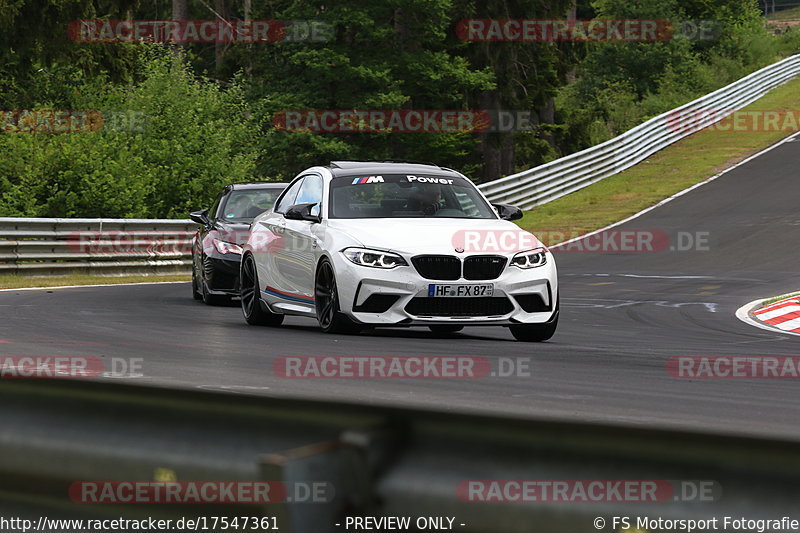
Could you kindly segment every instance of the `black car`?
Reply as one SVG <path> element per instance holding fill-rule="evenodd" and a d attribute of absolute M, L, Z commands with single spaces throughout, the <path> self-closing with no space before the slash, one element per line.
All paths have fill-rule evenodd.
<path fill-rule="evenodd" d="M 253 219 L 263 212 L 272 209 L 277 198 L 286 187 L 288 183 L 267 182 L 233 183 L 223 189 L 210 209 L 192 212 L 189 217 L 202 226 L 194 236 L 192 248 L 192 292 L 194 298 L 212 305 L 220 305 L 228 303 L 232 296 L 239 296 L 239 270 L 242 249 L 241 245 L 247 242 L 249 226 Z"/>

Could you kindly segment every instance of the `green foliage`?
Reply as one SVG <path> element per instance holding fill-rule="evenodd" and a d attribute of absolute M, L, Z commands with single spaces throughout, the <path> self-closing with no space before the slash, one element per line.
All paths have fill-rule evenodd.
<path fill-rule="evenodd" d="M 142 83 L 129 87 L 87 83 L 72 96 L 73 109 L 98 109 L 106 120 L 101 131 L 69 133 L 7 133 L 0 136 L 0 151 L 6 155 L 0 162 L 0 212 L 10 216 L 185 217 L 187 212 L 207 204 L 225 183 L 251 178 L 256 154 L 253 120 L 248 119 L 241 88 L 235 85 L 223 90 L 214 82 L 195 78 L 184 64 L 167 53 L 156 52 L 144 63 Z"/>
<path fill-rule="evenodd" d="M 119 43 L 79 43 L 70 39 L 68 29 L 70 23 L 82 19 L 110 18 L 123 19 L 130 8 L 129 2 L 105 2 L 102 11 L 93 0 L 0 0 L 0 100 L 0 109 L 28 109 L 44 101 L 63 101 L 68 91 L 81 80 L 105 73 L 115 82 L 122 83 L 129 81 L 129 76 L 137 61 L 136 48 Z"/>
<path fill-rule="evenodd" d="M 633 3 L 628 0 L 594 0 L 592 4 L 600 18 L 642 18 L 671 20 L 676 27 L 681 27 L 681 21 L 709 21 L 714 29 L 713 39 L 694 39 L 682 34 L 664 42 L 650 43 L 620 42 L 595 43 L 577 68 L 578 81 L 561 89 L 557 98 L 558 118 L 567 126 L 559 138 L 559 144 L 564 153 L 576 151 L 615 136 L 644 121 L 730 83 L 798 49 L 800 45 L 800 38 L 793 32 L 779 38 L 768 33 L 756 0 L 641 0 Z"/>
<path fill-rule="evenodd" d="M 787 56 L 793 54 L 800 53 L 800 28 L 795 27 L 780 34 L 777 39 L 777 44 L 780 55 Z"/>

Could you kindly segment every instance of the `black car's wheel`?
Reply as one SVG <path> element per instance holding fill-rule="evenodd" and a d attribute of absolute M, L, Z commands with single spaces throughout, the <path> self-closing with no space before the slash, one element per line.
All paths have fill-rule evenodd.
<path fill-rule="evenodd" d="M 198 282 L 202 299 L 207 305 L 222 306 L 230 304 L 231 300 L 229 296 L 225 295 L 216 295 L 209 292 L 206 279 L 207 277 L 204 265 L 202 272 Z"/>
<path fill-rule="evenodd" d="M 559 315 L 559 299 L 557 299 L 555 311 L 551 318 L 548 322 L 540 324 L 522 324 L 510 326 L 511 333 L 518 341 L 531 342 L 541 342 L 550 339 L 554 334 L 557 328 Z"/>
<path fill-rule="evenodd" d="M 328 259 L 323 258 L 320 262 L 316 275 L 315 288 L 315 301 L 317 317 L 322 331 L 326 333 L 342 333 L 347 334 L 360 332 L 361 327 L 343 314 L 340 310 L 338 292 L 333 267 Z"/>
<path fill-rule="evenodd" d="M 196 272 L 193 264 L 192 271 L 192 295 L 195 300 L 202 300 L 203 298 L 198 286 L 198 282 Z"/>
<path fill-rule="evenodd" d="M 441 335 L 445 335 L 455 333 L 463 330 L 464 326 L 462 325 L 449 325 L 446 324 L 442 325 L 434 325 L 428 326 L 431 331 L 436 334 Z"/>
<path fill-rule="evenodd" d="M 243 258 L 241 267 L 240 278 L 240 288 L 241 304 L 244 317 L 247 323 L 251 325 L 256 325 L 279 326 L 283 321 L 285 315 L 273 313 L 263 308 L 260 303 L 260 288 L 258 280 L 255 262 L 252 256 L 248 254 Z"/>
<path fill-rule="evenodd" d="M 204 303 L 208 305 L 217 306 L 221 306 L 228 305 L 231 301 L 229 296 L 223 295 L 217 295 L 210 293 L 208 289 L 207 284 L 204 280 L 200 280 L 201 292 L 201 296 Z"/>

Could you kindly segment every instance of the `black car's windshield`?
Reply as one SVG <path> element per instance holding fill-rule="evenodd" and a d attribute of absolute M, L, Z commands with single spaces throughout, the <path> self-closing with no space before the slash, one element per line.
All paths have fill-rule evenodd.
<path fill-rule="evenodd" d="M 266 188 L 264 189 L 251 189 L 235 190 L 230 193 L 224 205 L 219 218 L 228 222 L 251 222 L 253 218 L 273 207 L 277 198 L 283 190 L 282 188 Z"/>
<path fill-rule="evenodd" d="M 336 178 L 331 182 L 329 212 L 331 218 L 423 218 L 428 217 L 451 218 L 488 219 L 497 218 L 492 208 L 481 196 L 469 180 L 455 176 L 403 175 L 356 175 Z"/>

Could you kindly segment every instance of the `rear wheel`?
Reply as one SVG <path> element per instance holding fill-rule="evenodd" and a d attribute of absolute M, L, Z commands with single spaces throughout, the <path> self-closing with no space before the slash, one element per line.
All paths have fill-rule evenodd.
<path fill-rule="evenodd" d="M 253 325 L 280 326 L 284 319 L 284 314 L 276 314 L 262 308 L 260 301 L 260 288 L 257 276 L 255 261 L 251 255 L 246 255 L 242 261 L 240 277 L 240 288 L 241 304 L 245 320 L 248 324 Z"/>
<path fill-rule="evenodd" d="M 322 259 L 317 270 L 315 285 L 315 304 L 317 317 L 322 331 L 326 333 L 342 333 L 347 334 L 358 333 L 361 327 L 341 312 L 335 276 L 332 265 L 328 259 Z"/>
<path fill-rule="evenodd" d="M 449 325 L 446 324 L 442 325 L 434 325 L 428 326 L 433 333 L 443 335 L 455 333 L 461 331 L 465 327 L 462 325 Z"/>
<path fill-rule="evenodd" d="M 549 322 L 538 324 L 520 324 L 510 326 L 511 333 L 517 341 L 532 342 L 541 342 L 550 339 L 554 334 L 557 328 L 559 315 L 559 299 L 557 299 L 555 311 Z"/>

